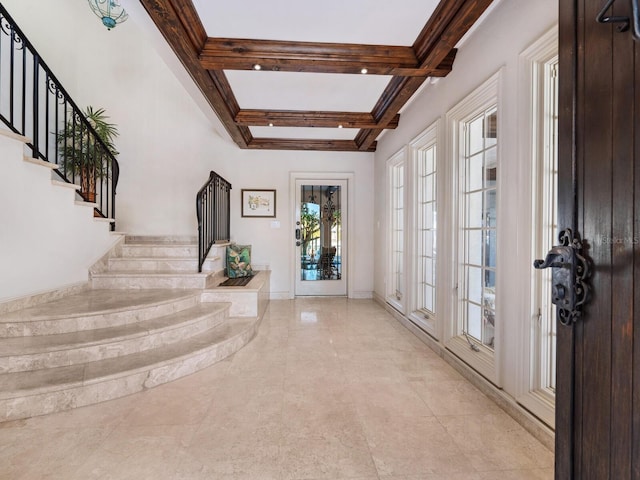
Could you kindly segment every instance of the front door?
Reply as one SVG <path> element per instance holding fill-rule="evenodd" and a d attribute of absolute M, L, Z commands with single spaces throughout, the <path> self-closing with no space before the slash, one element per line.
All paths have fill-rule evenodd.
<path fill-rule="evenodd" d="M 635 283 L 635 274 L 640 272 L 640 169 L 636 169 L 640 159 L 640 43 L 633 39 L 634 23 L 638 26 L 640 18 L 633 18 L 632 3 L 637 8 L 638 0 L 560 0 L 559 225 L 579 232 L 584 241 L 584 252 L 592 259 L 591 298 L 582 315 L 568 326 L 557 325 L 556 451 L 556 480 L 576 479 L 605 480 L 640 479 L 640 318 L 636 321 L 634 306 L 640 299 L 640 281 Z M 595 20 L 604 7 L 600 20 L 626 18 L 627 23 L 600 23 Z"/>
<path fill-rule="evenodd" d="M 346 270 L 347 240 L 346 230 L 347 200 L 347 181 L 334 179 L 296 179 L 296 196 L 295 200 L 296 222 L 296 245 L 295 254 L 296 270 L 295 291 L 297 296 L 318 296 L 322 295 L 343 296 L 347 294 Z"/>

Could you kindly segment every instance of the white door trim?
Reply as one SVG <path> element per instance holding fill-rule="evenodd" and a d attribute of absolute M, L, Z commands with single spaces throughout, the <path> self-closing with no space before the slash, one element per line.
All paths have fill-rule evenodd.
<path fill-rule="evenodd" d="M 355 173 L 351 172 L 290 172 L 290 192 L 289 196 L 291 201 L 289 228 L 290 247 L 289 251 L 291 288 L 291 298 L 295 298 L 296 294 L 296 264 L 294 260 L 296 256 L 295 224 L 299 214 L 300 206 L 296 204 L 296 180 L 326 180 L 330 182 L 332 180 L 343 180 L 347 182 L 347 222 L 345 230 L 343 234 L 346 239 L 347 247 L 347 260 L 343 267 L 342 276 L 346 275 L 347 283 L 347 296 L 353 299 L 354 287 L 354 265 L 355 237 L 353 242 L 351 237 L 355 231 Z"/>

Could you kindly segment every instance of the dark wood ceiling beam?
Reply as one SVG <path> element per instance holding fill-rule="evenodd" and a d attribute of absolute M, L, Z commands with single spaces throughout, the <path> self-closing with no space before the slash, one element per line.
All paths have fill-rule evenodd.
<path fill-rule="evenodd" d="M 182 25 L 184 30 L 187 34 L 192 44 L 194 51 L 197 52 L 201 51 L 207 39 L 207 34 L 199 16 L 191 1 L 177 0 L 169 0 L 170 3 Z"/>
<path fill-rule="evenodd" d="M 443 76 L 443 71 L 452 66 L 453 58 L 449 59 L 441 65 L 434 66 L 430 68 L 421 68 L 412 47 L 305 42 L 290 42 L 266 40 L 208 38 L 200 54 L 201 65 L 206 69 L 217 70 L 253 70 L 255 65 L 260 65 L 261 69 L 269 71 L 355 74 L 360 74 L 363 68 L 367 68 L 367 74 L 384 75 L 417 76 L 431 76 L 435 70 L 438 76 Z"/>
<path fill-rule="evenodd" d="M 421 68 L 427 68 L 431 65 L 440 64 L 451 50 L 462 38 L 494 0 L 442 0 L 424 27 L 414 43 L 413 48 Z"/>
<path fill-rule="evenodd" d="M 494 0 L 442 0 L 414 43 L 413 48 L 420 63 L 421 68 L 428 69 L 441 64 L 450 56 L 453 48 Z M 394 77 L 372 111 L 373 117 L 383 124 L 396 114 L 419 88 L 425 79 L 418 77 Z M 362 129 L 357 136 L 355 141 L 363 151 L 367 151 L 381 132 L 379 129 Z"/>
<path fill-rule="evenodd" d="M 142 4 L 164 37 L 193 79 L 219 118 L 234 141 L 242 148 L 246 148 L 251 139 L 249 128 L 240 127 L 235 124 L 234 118 L 239 108 L 226 78 L 223 72 L 210 72 L 201 67 L 198 56 L 200 50 L 197 45 L 202 37 L 204 30 L 191 0 L 140 0 Z M 196 21 L 197 18 L 197 24 L 191 24 L 185 27 L 187 23 Z"/>
<path fill-rule="evenodd" d="M 454 62 L 457 55 L 458 50 L 453 47 L 441 63 L 434 69 L 429 69 L 429 76 L 434 77 L 446 77 L 452 71 Z"/>
<path fill-rule="evenodd" d="M 269 126 L 286 127 L 318 127 L 335 128 L 341 126 L 345 128 L 369 128 L 394 129 L 398 126 L 400 115 L 396 115 L 386 124 L 381 124 L 374 119 L 371 113 L 364 112 L 302 111 L 280 110 L 247 110 L 239 110 L 235 118 L 236 124 L 247 126 Z"/>
<path fill-rule="evenodd" d="M 375 151 L 376 138 L 384 129 L 397 127 L 399 111 L 428 76 L 446 76 L 451 70 L 456 54 L 454 47 L 493 0 L 442 0 L 412 47 L 245 40 L 208 38 L 191 0 L 140 0 L 178 57 L 183 63 L 235 142 L 242 148 L 265 149 L 343 151 Z M 347 112 L 287 112 L 241 111 L 223 69 L 252 69 L 256 63 L 269 70 L 332 73 L 360 73 L 361 68 L 368 68 L 368 73 L 392 75 L 392 79 L 372 111 L 366 114 Z M 361 128 L 355 140 L 306 140 L 253 138 L 248 126 L 264 120 L 264 124 L 326 127 L 337 121 L 345 127 Z"/>
<path fill-rule="evenodd" d="M 424 78 L 414 77 L 394 77 L 389 83 L 373 110 L 372 114 L 377 120 L 382 125 L 396 114 L 419 88 L 425 80 Z M 370 146 L 382 131 L 381 129 L 362 129 L 356 137 L 355 141 L 363 151 L 367 151 Z"/>
<path fill-rule="evenodd" d="M 249 144 L 248 149 L 282 150 L 332 151 L 351 152 L 361 152 L 364 150 L 360 149 L 354 140 L 334 140 L 330 139 L 324 140 L 319 140 L 264 138 L 254 138 Z M 365 151 L 370 152 L 375 152 L 376 144 L 375 142 Z"/>

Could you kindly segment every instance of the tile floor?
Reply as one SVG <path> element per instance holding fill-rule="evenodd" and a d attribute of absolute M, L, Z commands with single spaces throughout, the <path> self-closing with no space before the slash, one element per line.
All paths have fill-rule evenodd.
<path fill-rule="evenodd" d="M 371 300 L 302 299 L 271 302 L 256 338 L 242 350 L 221 363 L 181 380 L 124 398 L 63 413 L 0 424 L 0 479 L 22 480 L 49 479 L 78 480 L 98 479 L 345 480 L 541 480 L 553 478 L 553 454 Z"/>

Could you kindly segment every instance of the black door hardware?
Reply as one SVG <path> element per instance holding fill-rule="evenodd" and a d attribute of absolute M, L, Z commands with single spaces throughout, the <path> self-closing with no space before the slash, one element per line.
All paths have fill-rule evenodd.
<path fill-rule="evenodd" d="M 575 322 L 581 315 L 583 306 L 588 302 L 590 295 L 590 287 L 586 281 L 591 272 L 590 263 L 588 259 L 582 255 L 582 243 L 578 235 L 574 235 L 570 228 L 560 232 L 559 239 L 561 245 L 553 247 L 548 253 L 545 260 L 534 260 L 534 268 L 538 269 L 553 268 L 552 277 L 552 303 L 556 305 L 558 321 L 564 325 L 569 325 Z"/>

